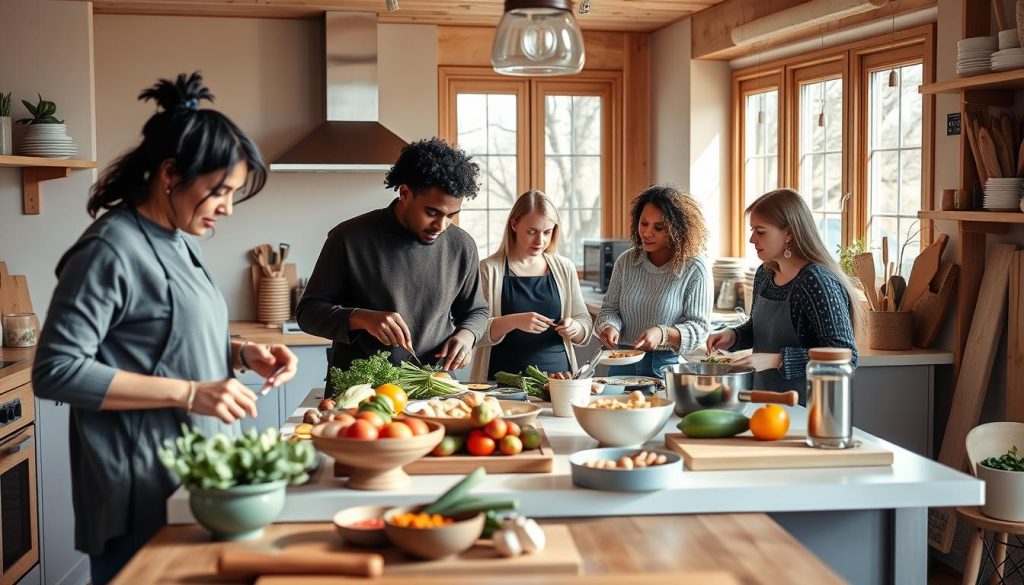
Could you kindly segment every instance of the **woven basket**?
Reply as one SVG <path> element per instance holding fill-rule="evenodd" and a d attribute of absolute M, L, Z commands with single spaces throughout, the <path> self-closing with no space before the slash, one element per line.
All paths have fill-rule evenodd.
<path fill-rule="evenodd" d="M 910 349 L 913 345 L 913 313 L 909 311 L 868 311 L 868 328 L 869 346 L 874 349 L 895 351 Z"/>

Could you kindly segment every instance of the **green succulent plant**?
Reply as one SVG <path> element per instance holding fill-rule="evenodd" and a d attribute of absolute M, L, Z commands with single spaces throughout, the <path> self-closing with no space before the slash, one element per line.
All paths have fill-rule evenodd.
<path fill-rule="evenodd" d="M 11 99 L 11 92 L 4 93 L 0 91 L 0 117 L 10 117 Z"/>
<path fill-rule="evenodd" d="M 26 125 L 37 124 L 61 124 L 65 121 L 57 119 L 54 115 L 56 111 L 56 106 L 54 102 L 44 100 L 40 94 L 36 94 L 39 96 L 39 103 L 34 105 L 24 99 L 22 102 L 34 118 L 24 118 L 17 121 L 18 124 Z"/>
<path fill-rule="evenodd" d="M 315 451 L 309 442 L 290 442 L 283 439 L 275 428 L 269 428 L 259 435 L 254 429 L 233 439 L 221 434 L 208 438 L 195 429 L 182 424 L 182 436 L 165 442 L 165 447 L 158 452 L 161 462 L 178 476 L 184 486 L 190 489 L 226 489 L 239 485 L 263 484 L 279 480 L 286 480 L 293 485 L 305 482 L 309 477 L 305 470 L 315 461 Z"/>

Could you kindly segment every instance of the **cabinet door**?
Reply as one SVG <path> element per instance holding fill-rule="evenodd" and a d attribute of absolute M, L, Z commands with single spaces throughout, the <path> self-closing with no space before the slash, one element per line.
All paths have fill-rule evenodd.
<path fill-rule="evenodd" d="M 284 424 L 300 405 L 313 388 L 322 389 L 326 386 L 325 379 L 327 368 L 326 352 L 324 346 L 296 346 L 291 348 L 299 360 L 299 366 L 297 374 L 286 386 L 281 395 L 281 407 L 278 425 Z"/>
<path fill-rule="evenodd" d="M 246 386 L 256 394 L 258 398 L 257 405 L 258 415 L 255 419 L 247 417 L 241 421 L 241 428 L 246 432 L 251 429 L 256 429 L 259 433 L 270 427 L 279 428 L 280 408 L 280 399 L 278 395 L 283 389 L 283 386 L 272 390 L 262 397 L 259 393 L 263 383 L 262 380 L 257 384 L 246 384 Z"/>

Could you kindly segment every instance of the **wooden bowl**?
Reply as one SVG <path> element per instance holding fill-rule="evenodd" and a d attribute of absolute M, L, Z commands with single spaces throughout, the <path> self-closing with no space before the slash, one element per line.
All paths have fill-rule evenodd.
<path fill-rule="evenodd" d="M 346 543 L 362 547 L 379 548 L 387 546 L 389 541 L 383 525 L 379 528 L 355 528 L 351 526 L 355 522 L 377 518 L 383 519 L 384 515 L 392 506 L 378 505 L 364 505 L 344 509 L 334 514 L 332 520 L 339 535 Z"/>
<path fill-rule="evenodd" d="M 422 407 L 423 401 L 408 405 L 403 414 L 408 417 L 421 419 L 429 423 L 436 423 L 444 426 L 448 435 L 465 435 L 470 433 L 474 427 L 472 420 L 468 418 L 434 417 L 418 414 L 418 410 Z M 522 401 L 514 400 L 497 400 L 503 414 L 501 418 L 508 422 L 516 422 L 520 427 L 533 423 L 543 409 L 537 405 Z"/>
<path fill-rule="evenodd" d="M 385 531 L 392 544 L 407 554 L 425 559 L 439 559 L 463 552 L 471 548 L 480 537 L 484 528 L 485 518 L 483 513 L 478 512 L 468 513 L 452 516 L 454 522 L 446 526 L 434 528 L 422 528 L 400 527 L 392 524 L 389 520 L 396 515 L 411 512 L 416 513 L 425 509 L 427 505 L 393 508 L 385 514 Z"/>
<path fill-rule="evenodd" d="M 427 421 L 429 433 L 408 438 L 393 438 L 370 440 L 321 436 L 323 427 L 314 427 L 311 436 L 314 446 L 351 470 L 346 486 L 353 489 L 370 490 L 383 490 L 398 489 L 410 486 L 411 480 L 401 467 L 424 456 L 440 443 L 445 434 L 444 426 Z"/>

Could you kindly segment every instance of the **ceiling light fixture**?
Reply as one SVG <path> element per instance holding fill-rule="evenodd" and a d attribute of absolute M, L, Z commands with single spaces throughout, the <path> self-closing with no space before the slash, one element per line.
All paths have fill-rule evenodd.
<path fill-rule="evenodd" d="M 492 66 L 496 72 L 507 75 L 520 76 L 555 76 L 576 74 L 582 70 L 585 60 L 583 38 L 572 12 L 572 2 L 568 0 L 505 0 L 505 11 L 497 29 L 492 50 Z"/>
<path fill-rule="evenodd" d="M 781 35 L 786 35 L 817 27 L 824 23 L 831 22 L 857 14 L 875 10 L 887 4 L 889 0 L 811 0 L 786 9 L 778 11 L 734 27 L 730 33 L 731 40 L 735 46 L 746 46 L 770 40 Z"/>

